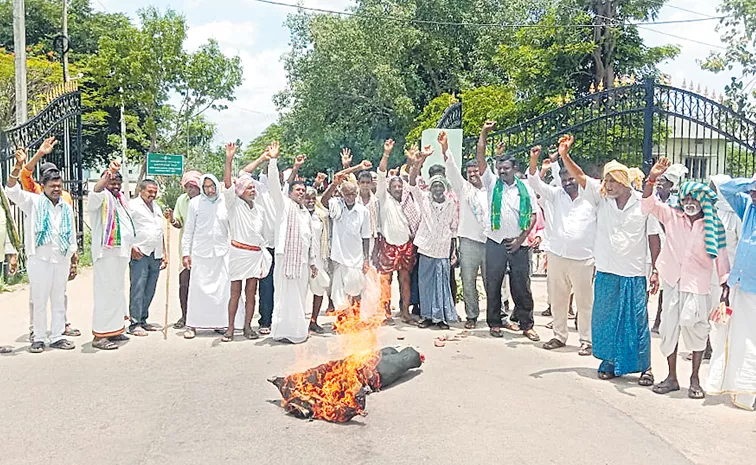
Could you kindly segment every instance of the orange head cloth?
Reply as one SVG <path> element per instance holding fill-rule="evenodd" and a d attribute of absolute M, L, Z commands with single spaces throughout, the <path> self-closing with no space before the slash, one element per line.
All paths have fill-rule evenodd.
<path fill-rule="evenodd" d="M 612 160 L 605 165 L 603 171 L 603 178 L 601 186 L 601 194 L 604 195 L 606 194 L 605 184 L 607 175 L 611 176 L 615 181 L 627 187 L 631 187 L 630 174 L 628 167 L 620 163 L 616 160 Z"/>
<path fill-rule="evenodd" d="M 643 188 L 643 182 L 645 178 L 645 175 L 642 170 L 636 167 L 633 167 L 628 169 L 629 176 L 629 180 L 632 187 L 636 190 L 641 191 Z"/>
<path fill-rule="evenodd" d="M 200 188 L 200 179 L 202 175 L 199 171 L 195 171 L 187 171 L 183 176 L 181 182 L 182 187 L 184 187 L 188 184 L 192 184 L 198 188 Z"/>

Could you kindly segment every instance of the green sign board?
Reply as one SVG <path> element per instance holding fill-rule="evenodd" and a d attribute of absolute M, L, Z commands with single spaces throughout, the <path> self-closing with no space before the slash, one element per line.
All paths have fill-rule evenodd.
<path fill-rule="evenodd" d="M 146 171 L 147 176 L 183 176 L 184 160 L 183 155 L 166 154 L 148 153 Z"/>

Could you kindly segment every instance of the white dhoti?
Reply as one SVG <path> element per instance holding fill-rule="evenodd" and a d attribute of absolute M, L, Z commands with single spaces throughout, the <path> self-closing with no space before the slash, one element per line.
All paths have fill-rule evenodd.
<path fill-rule="evenodd" d="M 210 258 L 203 258 L 192 255 L 191 279 L 189 285 L 186 326 L 195 329 L 219 329 L 228 327 L 228 307 L 230 296 L 229 255 L 218 256 Z M 240 297 L 239 306 L 234 324 L 238 328 L 243 327 L 245 310 L 243 299 Z"/>
<path fill-rule="evenodd" d="M 265 277 L 269 274 L 272 262 L 272 257 L 269 251 L 264 247 L 257 251 L 243 249 L 232 246 L 229 251 L 229 273 L 230 281 L 244 281 L 252 278 L 257 279 L 261 279 Z"/>
<path fill-rule="evenodd" d="M 756 402 L 756 294 L 740 291 L 738 286 L 731 290 L 731 301 L 732 315 L 727 325 L 714 324 L 711 334 L 711 341 L 713 348 L 713 352 L 706 384 L 706 391 L 710 394 L 730 394 L 735 405 L 742 408 L 753 410 Z"/>
<path fill-rule="evenodd" d="M 301 277 L 294 279 L 286 278 L 284 274 L 284 254 L 278 254 L 275 261 L 281 265 L 274 268 L 274 309 L 272 319 L 271 337 L 275 340 L 286 340 L 293 343 L 301 343 L 307 341 L 309 322 L 306 316 L 306 298 L 309 278 L 311 274 L 309 267 L 306 263 L 302 264 Z"/>
<path fill-rule="evenodd" d="M 96 260 L 93 267 L 94 279 L 94 305 L 92 331 L 95 338 L 103 338 L 116 336 L 124 332 L 125 322 L 128 315 L 128 308 L 126 294 L 125 278 L 130 258 L 119 256 L 120 250 L 105 250 L 102 257 Z"/>
<path fill-rule="evenodd" d="M 336 308 L 342 308 L 350 305 L 348 297 L 358 297 L 361 293 L 365 286 L 365 277 L 362 271 L 362 267 L 350 267 L 334 261 L 334 269 L 332 275 L 331 297 Z"/>
<path fill-rule="evenodd" d="M 664 298 L 659 331 L 661 338 L 660 347 L 664 356 L 668 357 L 676 350 L 681 333 L 686 349 L 695 352 L 705 351 L 710 329 L 708 317 L 712 307 L 711 295 L 694 294 L 680 291 L 679 284 L 673 286 L 663 281 L 662 288 Z"/>
<path fill-rule="evenodd" d="M 28 275 L 30 283 L 30 292 L 33 308 L 33 326 L 35 342 L 44 342 L 47 334 L 47 309 L 49 300 L 51 313 L 50 342 L 54 343 L 63 338 L 66 320 L 65 307 L 65 294 L 69 272 L 69 264 L 64 259 L 58 263 L 40 260 L 34 256 L 30 256 L 28 264 Z"/>

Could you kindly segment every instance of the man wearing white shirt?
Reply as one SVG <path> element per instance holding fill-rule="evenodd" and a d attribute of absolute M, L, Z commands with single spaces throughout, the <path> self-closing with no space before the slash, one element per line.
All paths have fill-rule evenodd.
<path fill-rule="evenodd" d="M 332 284 L 331 295 L 336 309 L 342 309 L 352 303 L 354 299 L 360 295 L 365 285 L 364 275 L 369 267 L 371 224 L 369 211 L 364 205 L 357 203 L 358 189 L 357 185 L 350 181 L 345 181 L 345 176 L 340 172 L 326 190 L 321 200 L 324 205 L 328 205 L 329 214 L 332 221 L 332 239 L 330 251 L 330 257 L 334 265 L 332 276 Z M 338 188 L 341 194 L 340 198 L 332 197 Z"/>
<path fill-rule="evenodd" d="M 130 319 L 129 333 L 136 336 L 146 336 L 148 331 L 157 331 L 163 328 L 159 325 L 148 323 L 149 307 L 154 297 L 160 270 L 164 270 L 167 263 L 164 240 L 164 222 L 161 208 L 154 200 L 158 192 L 158 185 L 154 180 L 146 179 L 139 184 L 139 195 L 130 201 L 129 204 L 136 233 L 134 244 L 132 245 L 130 267 L 130 303 L 129 307 Z"/>
<path fill-rule="evenodd" d="M 94 338 L 92 346 L 102 350 L 113 350 L 119 348 L 115 343 L 129 338 L 124 335 L 125 321 L 129 317 L 125 285 L 125 276 L 135 236 L 135 229 L 126 198 L 121 192 L 122 179 L 119 162 L 113 161 L 89 194 L 87 202 L 87 209 L 90 213 L 90 223 L 92 227 L 92 245 L 94 305 L 92 330 Z"/>
<path fill-rule="evenodd" d="M 554 319 L 553 326 L 554 338 L 543 345 L 548 350 L 565 347 L 569 334 L 567 326 L 570 301 L 570 294 L 574 291 L 578 312 L 578 324 L 581 346 L 578 353 L 584 357 L 592 354 L 591 324 L 593 299 L 593 281 L 594 269 L 593 248 L 596 232 L 596 215 L 595 206 L 585 199 L 579 196 L 578 185 L 574 177 L 565 168 L 558 176 L 561 182 L 560 187 L 548 185 L 542 181 L 538 173 L 538 162 L 542 151 L 540 145 L 531 149 L 528 181 L 532 189 L 541 196 L 545 207 L 545 216 L 549 219 L 547 240 L 543 243 L 548 255 L 549 268 L 547 277 L 552 311 Z M 567 141 L 560 141 L 560 152 L 568 150 Z"/>
<path fill-rule="evenodd" d="M 487 239 L 485 233 L 488 215 L 488 196 L 487 191 L 481 179 L 477 162 L 472 160 L 465 165 L 465 178 L 463 178 L 452 154 L 448 148 L 448 139 L 444 138 L 446 144 L 442 144 L 442 149 L 446 155 L 446 172 L 453 191 L 457 194 L 459 201 L 459 225 L 457 233 L 459 240 L 459 261 L 463 291 L 463 297 L 467 320 L 464 328 L 471 329 L 475 328 L 480 312 L 479 307 L 479 294 L 477 286 L 477 278 L 479 269 L 485 285 L 486 281 L 485 248 Z"/>
<path fill-rule="evenodd" d="M 33 353 L 43 353 L 48 330 L 47 323 L 47 307 L 49 301 L 51 310 L 50 347 L 67 350 L 75 348 L 74 344 L 63 337 L 66 317 L 65 296 L 67 281 L 75 277 L 78 258 L 73 208 L 61 199 L 62 181 L 59 170 L 47 170 L 41 179 L 44 191 L 42 195 L 23 191 L 18 183 L 19 175 L 26 160 L 26 152 L 19 149 L 16 153 L 16 164 L 9 175 L 7 196 L 25 213 L 25 249 L 29 258 L 28 271 L 31 288 L 33 307 L 34 340 L 29 350 Z"/>
<path fill-rule="evenodd" d="M 476 154 L 479 169 L 488 194 L 489 214 L 486 231 L 487 319 L 491 335 L 498 338 L 502 337 L 501 294 L 502 283 L 509 268 L 510 287 L 515 307 L 515 314 L 523 335 L 535 343 L 541 339 L 534 329 L 533 310 L 533 301 L 530 285 L 530 265 L 529 246 L 525 243 L 536 222 L 537 205 L 535 196 L 516 175 L 516 160 L 512 158 L 498 157 L 494 163 L 496 174 L 489 168 L 485 157 L 488 135 L 494 128 L 496 123 L 488 120 L 484 125 L 479 138 Z"/>
<path fill-rule="evenodd" d="M 580 195 L 596 207 L 597 227 L 594 254 L 597 272 L 594 284 L 594 300 L 592 322 L 593 355 L 602 361 L 598 371 L 599 378 L 607 380 L 630 373 L 641 373 L 638 383 L 642 386 L 652 386 L 655 380 L 651 371 L 650 335 L 646 302 L 647 276 L 646 259 L 650 248 L 653 267 L 660 252 L 659 223 L 641 210 L 641 194 L 631 187 L 630 170 L 624 165 L 614 160 L 604 165 L 603 181 L 587 177 L 583 171 L 571 158 L 568 151 L 575 139 L 570 136 L 565 141 L 566 149 L 560 151 L 564 164 L 580 186 Z M 655 293 L 660 283 L 655 269 L 651 276 L 651 293 Z"/>

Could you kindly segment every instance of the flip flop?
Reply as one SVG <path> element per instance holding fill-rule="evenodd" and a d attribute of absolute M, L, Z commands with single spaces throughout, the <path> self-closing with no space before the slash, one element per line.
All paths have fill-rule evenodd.
<path fill-rule="evenodd" d="M 467 320 L 464 326 L 467 329 L 475 329 L 477 322 L 474 320 Z"/>
<path fill-rule="evenodd" d="M 652 373 L 648 371 L 644 371 L 641 375 L 638 381 L 639 386 L 649 387 L 654 385 L 654 377 Z"/>
<path fill-rule="evenodd" d="M 118 349 L 118 345 L 106 338 L 102 338 L 92 342 L 92 347 L 102 350 L 113 350 Z"/>
<path fill-rule="evenodd" d="M 700 388 L 694 388 L 692 387 L 688 389 L 688 397 L 692 399 L 698 399 L 696 400 L 704 399 L 706 396 L 705 392 Z"/>
<path fill-rule="evenodd" d="M 221 342 L 232 342 L 234 338 L 234 334 L 232 333 L 226 333 L 222 335 Z"/>
<path fill-rule="evenodd" d="M 259 334 L 263 335 L 267 335 L 271 334 L 271 329 L 268 327 L 261 327 L 259 331 Z"/>
<path fill-rule="evenodd" d="M 502 338 L 504 337 L 503 333 L 500 328 L 491 328 L 489 332 L 492 337 L 497 338 Z"/>
<path fill-rule="evenodd" d="M 609 380 L 613 379 L 617 377 L 614 373 L 604 372 L 598 372 L 598 378 L 602 380 Z"/>
<path fill-rule="evenodd" d="M 192 328 L 187 328 L 183 335 L 184 339 L 194 339 L 196 336 L 196 331 Z"/>
<path fill-rule="evenodd" d="M 675 385 L 670 383 L 662 382 L 662 383 L 655 385 L 652 389 L 653 392 L 657 394 L 664 395 L 673 392 L 679 391 L 680 389 L 679 385 Z"/>
<path fill-rule="evenodd" d="M 555 338 L 554 338 L 543 344 L 542 348 L 546 350 L 552 350 L 565 347 L 567 345 L 566 344 L 559 340 Z"/>

